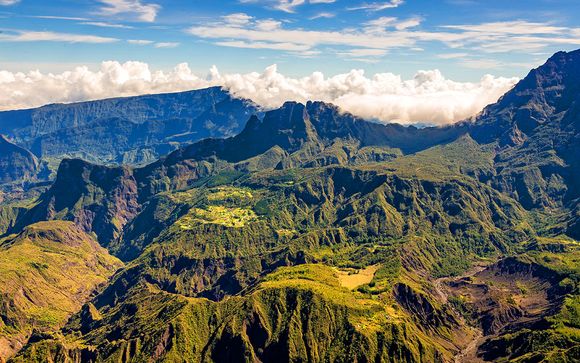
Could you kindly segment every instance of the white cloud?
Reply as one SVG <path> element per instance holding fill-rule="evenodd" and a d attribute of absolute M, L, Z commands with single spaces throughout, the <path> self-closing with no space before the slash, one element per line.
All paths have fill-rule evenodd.
<path fill-rule="evenodd" d="M 257 30 L 264 31 L 274 31 L 280 28 L 282 23 L 279 21 L 271 19 L 265 19 L 267 20 L 262 20 L 256 21 L 255 25 Z"/>
<path fill-rule="evenodd" d="M 294 8 L 301 5 L 305 3 L 305 0 L 279 0 L 278 4 L 274 7 L 277 9 L 285 12 L 292 13 L 294 12 Z"/>
<path fill-rule="evenodd" d="M 243 26 L 222 22 L 206 24 L 189 28 L 188 32 L 193 35 L 202 38 L 218 40 L 218 44 L 228 44 L 233 41 L 242 41 L 248 43 L 258 42 L 263 45 L 272 44 L 271 49 L 280 49 L 280 44 L 295 44 L 310 49 L 320 45 L 334 45 L 361 48 L 387 49 L 414 45 L 416 41 L 406 34 L 399 32 L 389 32 L 373 33 L 366 29 L 358 31 L 349 30 L 335 31 L 288 29 L 282 27 L 282 23 L 271 20 L 252 20 Z"/>
<path fill-rule="evenodd" d="M 91 35 L 65 33 L 61 33 L 46 31 L 13 31 L 0 34 L 0 41 L 19 42 L 30 42 L 41 41 L 58 42 L 81 43 L 110 43 L 118 41 L 118 39 L 114 38 Z"/>
<path fill-rule="evenodd" d="M 336 15 L 336 14 L 328 12 L 321 12 L 309 18 L 310 20 L 323 19 L 330 19 L 335 17 Z"/>
<path fill-rule="evenodd" d="M 19 2 L 21 0 L 0 0 L 0 6 L 6 6 L 13 5 Z"/>
<path fill-rule="evenodd" d="M 486 105 L 495 101 L 515 84 L 518 79 L 496 77 L 487 75 L 475 83 L 457 82 L 447 79 L 438 71 L 419 71 L 413 79 L 405 80 L 392 73 L 377 74 L 368 78 L 361 69 L 327 78 L 319 71 L 302 78 L 292 78 L 279 73 L 275 65 L 269 67 L 261 73 L 256 72 L 245 74 L 222 74 L 213 66 L 208 77 L 196 76 L 184 62 L 168 72 L 152 71 L 147 64 L 139 62 L 121 63 L 110 61 L 103 63 L 98 71 L 92 71 L 87 67 L 81 67 L 59 74 L 44 74 L 38 71 L 19 73 L 0 71 L 0 110 L 34 107 L 55 102 L 71 102 L 121 96 L 180 91 L 220 85 L 239 97 L 251 99 L 265 108 L 276 108 L 288 100 L 304 102 L 308 100 L 319 100 L 333 103 L 361 117 L 388 122 L 396 121 L 401 123 L 428 122 L 446 124 L 464 119 L 477 113 Z"/>
<path fill-rule="evenodd" d="M 486 75 L 479 82 L 473 83 L 455 82 L 447 79 L 438 71 L 419 71 L 412 80 L 404 80 L 400 77 L 391 73 L 377 74 L 369 78 L 365 76 L 363 70 L 357 70 L 327 78 L 320 71 L 299 79 L 287 77 L 278 72 L 276 66 L 271 66 L 262 73 L 253 73 L 245 75 L 220 75 L 214 68 L 211 79 L 241 97 L 250 98 L 262 106 L 272 108 L 280 106 L 285 100 L 294 100 L 302 102 L 309 100 L 319 100 L 336 104 L 343 109 L 361 117 L 388 122 L 410 123 L 415 122 L 431 122 L 439 124 L 446 124 L 467 118 L 475 114 L 488 104 L 494 102 L 517 82 L 517 78 L 500 78 Z"/>
<path fill-rule="evenodd" d="M 126 41 L 130 44 L 139 45 L 149 45 L 154 43 L 154 41 L 149 40 L 135 39 L 131 39 Z"/>
<path fill-rule="evenodd" d="M 181 44 L 177 42 L 158 42 L 160 43 L 155 43 L 155 48 L 174 48 L 179 46 Z"/>
<path fill-rule="evenodd" d="M 130 39 L 126 42 L 133 45 L 139 45 L 143 46 L 148 45 L 152 45 L 156 48 L 175 48 L 177 47 L 181 44 L 177 42 L 155 42 L 151 40 L 135 39 Z"/>
<path fill-rule="evenodd" d="M 309 50 L 309 47 L 307 46 L 291 43 L 273 43 L 255 42 L 233 41 L 224 41 L 220 42 L 217 42 L 216 45 L 238 48 L 255 49 L 260 49 L 279 50 L 293 52 L 305 52 Z"/>
<path fill-rule="evenodd" d="M 226 23 L 233 25 L 240 25 L 240 26 L 248 24 L 252 18 L 252 17 L 244 13 L 236 13 L 225 16 L 222 17 Z"/>
<path fill-rule="evenodd" d="M 352 57 L 376 57 L 383 56 L 387 54 L 387 50 L 377 49 L 367 49 L 363 48 L 361 49 L 353 49 L 343 52 L 339 52 L 338 54 L 340 55 Z"/>
<path fill-rule="evenodd" d="M 369 21 L 364 24 L 364 29 L 367 33 L 376 34 L 385 34 L 393 29 L 400 31 L 416 27 L 422 23 L 423 19 L 419 17 L 414 17 L 402 20 L 395 17 L 382 17 Z"/>
<path fill-rule="evenodd" d="M 42 15 L 38 16 L 29 16 L 32 18 L 44 19 L 61 20 L 81 21 L 90 21 L 90 19 L 81 17 L 75 17 L 59 16 L 45 15 Z"/>
<path fill-rule="evenodd" d="M 395 8 L 403 4 L 404 4 L 404 0 L 389 0 L 391 1 L 376 2 L 368 3 L 364 3 L 360 5 L 348 8 L 348 10 L 358 10 L 375 11 L 379 11 L 391 8 Z"/>
<path fill-rule="evenodd" d="M 443 26 L 444 28 L 455 29 L 472 32 L 501 35 L 506 34 L 518 35 L 539 34 L 561 34 L 567 31 L 568 28 L 554 26 L 544 23 L 530 22 L 519 20 L 516 21 L 494 22 L 480 24 L 460 25 L 449 25 Z"/>
<path fill-rule="evenodd" d="M 360 49 L 365 48 L 386 51 L 393 49 L 416 49 L 420 43 L 431 42 L 438 42 L 457 52 L 472 51 L 490 53 L 524 53 L 537 52 L 551 46 L 560 45 L 580 45 L 580 39 L 577 35 L 579 28 L 558 27 L 545 23 L 518 21 L 485 23 L 469 25 L 449 25 L 440 27 L 439 30 L 423 30 L 418 27 L 423 20 L 420 16 L 403 19 L 393 17 L 380 17 L 369 21 L 356 28 L 347 28 L 335 30 L 312 30 L 301 28 L 293 28 L 289 25 L 271 19 L 259 20 L 243 14 L 236 14 L 235 19 L 242 16 L 243 22 L 230 20 L 205 23 L 191 27 L 186 31 L 197 37 L 211 40 L 222 46 L 238 46 L 243 43 L 248 45 L 257 44 L 254 48 L 263 49 L 270 45 L 270 49 L 283 50 L 282 44 L 290 44 L 302 46 L 310 51 L 319 50 L 321 46 L 328 46 Z"/>
<path fill-rule="evenodd" d="M 154 22 L 161 7 L 159 4 L 145 4 L 140 1 L 142 0 L 98 0 L 105 5 L 100 10 L 100 14 L 108 16 L 121 15 L 128 15 L 135 16 L 137 20 L 148 22 Z"/>
<path fill-rule="evenodd" d="M 105 22 L 87 21 L 80 23 L 84 25 L 89 25 L 99 27 L 111 28 L 128 29 L 134 29 L 132 28 L 134 27 L 121 24 L 109 23 Z"/>
<path fill-rule="evenodd" d="M 243 4 L 252 3 L 265 3 L 275 9 L 289 13 L 295 13 L 295 8 L 307 3 L 312 4 L 330 4 L 336 2 L 336 0 L 283 0 L 239 0 L 239 2 Z"/>

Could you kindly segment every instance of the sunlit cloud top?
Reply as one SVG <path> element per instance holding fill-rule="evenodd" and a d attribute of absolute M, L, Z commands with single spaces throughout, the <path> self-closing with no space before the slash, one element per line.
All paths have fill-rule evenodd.
<path fill-rule="evenodd" d="M 196 75 L 186 63 L 179 64 L 169 71 L 153 70 L 148 64 L 139 62 L 103 62 L 97 71 L 92 71 L 85 67 L 79 67 L 60 74 L 46 74 L 36 71 L 25 73 L 0 72 L 0 110 L 28 108 L 56 102 L 71 102 L 134 95 L 183 91 L 214 86 L 219 86 L 229 91 L 236 97 L 252 100 L 265 109 L 277 108 L 287 101 L 306 102 L 310 100 L 318 100 L 332 103 L 360 117 L 388 123 L 395 122 L 404 124 L 415 123 L 447 124 L 466 119 L 480 111 L 486 105 L 494 102 L 517 82 L 518 78 L 508 78 L 486 75 L 476 82 L 457 82 L 446 78 L 438 71 L 419 71 L 410 80 L 391 73 L 368 75 L 362 70 L 353 70 L 347 73 L 327 77 L 320 71 L 300 78 L 290 77 L 279 72 L 276 65 L 271 65 L 261 72 L 241 73 L 222 73 L 214 65 L 204 78 Z"/>

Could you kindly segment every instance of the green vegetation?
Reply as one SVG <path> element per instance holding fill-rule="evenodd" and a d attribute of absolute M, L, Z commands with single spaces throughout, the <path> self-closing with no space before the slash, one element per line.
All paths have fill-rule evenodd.
<path fill-rule="evenodd" d="M 469 136 L 465 136 L 454 142 L 446 145 L 431 148 L 413 155 L 397 158 L 387 164 L 388 170 L 399 176 L 404 177 L 413 177 L 435 181 L 442 180 L 453 179 L 458 177 L 463 178 L 467 176 L 476 177 L 482 173 L 488 172 L 493 169 L 494 145 L 489 145 L 481 146 Z"/>
<path fill-rule="evenodd" d="M 176 224 L 183 229 L 191 229 L 197 223 L 204 223 L 217 224 L 229 227 L 240 228 L 245 226 L 246 224 L 256 220 L 257 218 L 256 214 L 251 209 L 233 208 L 229 208 L 221 206 L 210 206 L 206 209 L 196 208 L 190 211 L 190 213 L 177 221 Z"/>
<path fill-rule="evenodd" d="M 0 244 L 0 254 L 22 245 L 18 240 L 70 241 L 65 249 L 23 248 L 0 265 L 5 271 L 23 270 L 26 284 L 49 285 L 48 293 L 62 299 L 52 288 L 57 285 L 64 291 L 79 286 L 79 273 L 88 274 L 83 299 L 112 272 L 106 269 L 94 280 L 95 272 L 108 257 L 97 252 L 74 254 L 88 235 L 72 238 L 66 228 L 35 231 L 32 223 L 43 219 L 72 221 L 95 234 L 100 244 L 128 263 L 81 307 L 58 301 L 22 301 L 19 314 L 9 314 L 3 329 L 13 336 L 38 326 L 42 331 L 14 357 L 15 362 L 61 362 L 82 360 L 99 362 L 306 361 L 468 362 L 478 356 L 497 362 L 575 362 L 579 360 L 580 209 L 578 205 L 577 114 L 575 79 L 571 84 L 564 76 L 576 75 L 580 57 L 573 63 L 567 55 L 556 65 L 535 71 L 511 93 L 478 115 L 473 122 L 438 128 L 408 128 L 363 122 L 330 105 L 290 103 L 251 121 L 240 135 L 226 139 L 210 139 L 176 151 L 166 158 L 140 169 L 103 167 L 72 159 L 61 163 L 56 183 L 24 212 L 8 208 L 0 216 L 3 227 L 22 234 L 8 237 Z M 70 261 L 91 261 L 78 269 L 63 268 L 63 255 Z M 54 331 L 72 312 L 76 312 L 61 330 Z M 3 288 L 19 298 L 8 280 Z M 480 340 L 474 330 L 481 330 L 486 338 Z M 12 281 L 23 277 L 11 271 Z"/>
<path fill-rule="evenodd" d="M 322 265 L 303 265 L 289 268 L 282 268 L 271 274 L 252 291 L 243 297 L 235 297 L 216 303 L 201 299 L 189 299 L 164 293 L 149 286 L 136 286 L 120 306 L 102 307 L 103 316 L 92 333 L 76 338 L 57 335 L 25 349 L 15 362 L 34 362 L 59 353 L 67 357 L 85 354 L 103 361 L 115 361 L 121 357 L 137 361 L 147 360 L 152 356 L 158 361 L 170 362 L 175 360 L 193 362 L 208 360 L 268 360 L 282 354 L 296 360 L 308 359 L 319 360 L 382 360 L 387 359 L 423 361 L 438 361 L 441 348 L 438 341 L 414 328 L 412 322 L 404 323 L 405 314 L 375 301 L 359 298 L 340 286 L 333 269 Z M 69 328 L 78 329 L 82 326 L 91 326 L 91 321 L 82 318 L 80 313 L 69 324 Z M 123 316 L 121 321 L 113 322 L 118 312 L 130 308 L 134 309 L 133 318 Z M 129 340 L 115 341 L 115 336 L 131 336 Z M 110 323 L 118 327 L 113 331 L 106 328 Z M 164 318 L 151 321 L 150 316 L 161 316 Z M 345 349 L 351 345 L 358 349 Z"/>
<path fill-rule="evenodd" d="M 52 221 L 31 225 L 19 234 L 6 237 L 0 241 L 0 298 L 1 306 L 0 311 L 7 319 L 0 321 L 0 334 L 6 340 L 0 343 L 0 356 L 10 355 L 29 337 L 33 330 L 40 332 L 50 331 L 60 328 L 72 314 L 78 311 L 89 298 L 95 288 L 104 283 L 122 265 L 117 259 L 111 256 L 95 242 L 93 238 L 81 231 L 71 222 Z"/>

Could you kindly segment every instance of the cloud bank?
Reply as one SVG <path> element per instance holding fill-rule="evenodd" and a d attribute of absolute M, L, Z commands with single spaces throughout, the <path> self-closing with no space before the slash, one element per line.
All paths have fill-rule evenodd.
<path fill-rule="evenodd" d="M 420 71 L 411 79 L 405 80 L 393 73 L 384 73 L 368 76 L 361 70 L 353 70 L 348 73 L 327 77 L 318 71 L 304 78 L 291 78 L 279 72 L 275 64 L 260 73 L 256 72 L 245 74 L 222 74 L 214 66 L 207 77 L 200 77 L 193 73 L 186 63 L 179 64 L 171 71 L 154 71 L 146 63 L 109 61 L 102 63 L 98 72 L 83 66 L 60 74 L 44 73 L 33 71 L 27 73 L 0 71 L 0 110 L 29 108 L 57 102 L 65 103 L 123 96 L 180 91 L 220 85 L 238 97 L 250 99 L 266 109 L 276 108 L 288 100 L 303 102 L 317 100 L 334 103 L 344 110 L 364 118 L 383 122 L 448 124 L 465 119 L 481 111 L 486 105 L 494 102 L 517 82 L 518 78 L 506 78 L 486 75 L 478 82 L 456 82 L 445 78 L 438 70 Z"/>

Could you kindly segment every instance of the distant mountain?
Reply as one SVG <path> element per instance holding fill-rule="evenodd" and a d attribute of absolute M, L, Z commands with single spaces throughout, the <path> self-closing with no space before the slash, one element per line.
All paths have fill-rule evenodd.
<path fill-rule="evenodd" d="M 250 101 L 233 98 L 229 93 L 219 88 L 213 88 L 177 93 L 119 98 L 70 104 L 55 104 L 34 109 L 0 112 L 0 132 L 10 136 L 16 144 L 31 151 L 39 158 L 47 160 L 52 164 L 65 157 L 81 157 L 86 160 L 99 163 L 115 163 L 138 164 L 152 161 L 182 145 L 208 137 L 227 137 L 237 134 L 243 127 L 246 119 L 260 111 Z"/>
<path fill-rule="evenodd" d="M 39 161 L 32 153 L 25 149 L 16 145 L 8 140 L 4 135 L 0 135 L 0 183 L 9 183 L 33 179 L 38 171 L 39 167 Z"/>
<path fill-rule="evenodd" d="M 176 151 L 154 163 L 141 168 L 115 167 L 106 167 L 79 160 L 65 159 L 60 165 L 55 183 L 49 191 L 41 197 L 42 202 L 32 209 L 16 228 L 20 225 L 58 217 L 77 221 L 89 231 L 97 232 L 101 242 L 106 244 L 120 236 L 124 225 L 131 218 L 121 217 L 119 213 L 133 216 L 148 199 L 156 194 L 190 187 L 201 179 L 222 173 L 240 173 L 253 172 L 269 168 L 284 170 L 293 168 L 335 165 L 354 165 L 392 160 L 406 152 L 421 150 L 438 144 L 452 142 L 466 131 L 463 127 L 454 127 L 426 129 L 371 123 L 342 112 L 335 106 L 318 102 L 305 105 L 289 101 L 279 109 L 267 112 L 262 121 L 253 115 L 240 135 L 225 139 L 206 139 Z M 89 204 L 78 202 L 92 200 Z"/>
<path fill-rule="evenodd" d="M 85 236 L 93 235 L 106 250 L 126 264 L 89 298 L 58 332 L 35 322 L 29 324 L 37 330 L 11 361 L 98 362 L 304 361 L 469 362 L 577 362 L 580 358 L 580 267 L 578 179 L 578 114 L 580 53 L 558 53 L 474 119 L 443 128 L 420 128 L 370 123 L 322 102 L 288 103 L 259 117 L 252 116 L 238 135 L 226 138 L 207 138 L 178 149 L 144 167 L 103 165 L 65 157 L 50 188 L 34 201 L 4 214 L 9 235 L 0 246 L 0 255 L 38 222 L 47 230 L 68 220 Z M 20 315 L 3 316 L 4 331 L 13 332 Z M 41 238 L 59 240 L 53 233 L 41 233 Z"/>
<path fill-rule="evenodd" d="M 490 164 L 480 168 L 476 165 L 464 165 L 461 171 L 470 173 L 481 182 L 516 199 L 527 209 L 550 207 L 574 210 L 578 203 L 578 184 L 580 179 L 578 161 L 580 147 L 574 95 L 580 94 L 574 81 L 579 73 L 573 66 L 580 63 L 580 51 L 569 53 L 559 53 L 550 58 L 545 65 L 533 71 L 495 104 L 489 106 L 473 121 L 445 127 L 408 128 L 397 124 L 379 124 L 366 121 L 341 111 L 335 106 L 319 102 L 300 103 L 288 102 L 279 109 L 267 112 L 262 119 L 253 115 L 238 135 L 224 139 L 207 138 L 180 149 L 143 168 L 113 168 L 106 172 L 125 176 L 121 178 L 107 178 L 108 184 L 119 182 L 113 188 L 121 187 L 135 203 L 143 203 L 156 194 L 190 187 L 202 179 L 221 173 L 240 173 L 253 172 L 268 168 L 279 169 L 322 167 L 332 165 L 355 165 L 393 160 L 403 155 L 412 154 L 440 145 L 451 143 L 467 135 L 480 144 L 494 145 L 494 156 Z M 70 172 L 91 176 L 81 170 L 103 168 L 74 160 L 65 160 L 53 189 L 86 180 L 86 177 L 71 178 L 71 182 L 59 183 Z M 70 218 L 83 219 L 74 213 L 78 199 L 72 198 L 72 194 L 49 190 L 50 202 L 62 205 L 56 212 L 66 208 Z M 112 219 L 115 214 L 106 208 L 99 212 L 94 211 L 89 214 L 97 219 L 99 228 L 110 229 L 106 234 L 106 242 L 121 234 L 122 227 L 115 223 L 99 221 L 100 212 Z M 570 235 L 575 235 L 578 221 L 573 215 L 564 225 Z M 41 213 L 26 223 L 51 217 Z M 55 211 L 40 204 L 36 209 Z M 69 202 L 58 203 L 65 195 Z M 121 184 L 128 182 L 132 185 L 129 189 Z M 540 114 L 532 114 L 540 109 L 545 111 Z M 78 194 L 77 198 L 85 198 L 85 194 Z M 119 203 L 107 203 L 115 208 Z"/>

